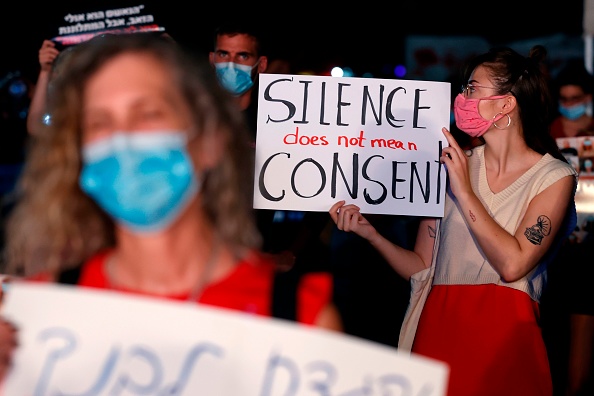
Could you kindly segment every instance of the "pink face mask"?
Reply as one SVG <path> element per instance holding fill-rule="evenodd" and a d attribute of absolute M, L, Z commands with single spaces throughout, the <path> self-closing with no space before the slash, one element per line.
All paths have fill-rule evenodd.
<path fill-rule="evenodd" d="M 481 100 L 494 100 L 504 98 L 506 95 L 483 97 L 484 98 L 474 99 L 467 98 L 462 94 L 458 94 L 454 103 L 454 113 L 457 127 L 464 132 L 473 137 L 480 137 L 490 128 L 492 124 L 504 117 L 504 113 L 499 113 L 489 120 L 482 117 L 478 110 L 478 105 Z"/>

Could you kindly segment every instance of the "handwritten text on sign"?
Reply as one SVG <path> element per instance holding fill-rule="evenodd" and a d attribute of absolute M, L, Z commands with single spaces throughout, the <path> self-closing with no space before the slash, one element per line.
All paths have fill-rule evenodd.
<path fill-rule="evenodd" d="M 439 162 L 441 148 L 447 144 L 441 129 L 450 125 L 450 83 L 423 81 L 333 77 L 301 75 L 260 74 L 259 84 L 254 203 L 255 208 L 318 211 L 326 211 L 340 198 L 359 205 L 364 213 L 400 214 L 426 216 L 443 216 L 443 204 L 446 178 L 445 169 Z"/>
<path fill-rule="evenodd" d="M 60 285 L 19 284 L 12 283 L 2 314 L 19 327 L 19 344 L 5 388 L 7 395 L 203 395 L 232 396 L 363 395 L 414 395 L 445 396 L 448 370 L 445 364 L 419 356 L 398 353 L 396 349 L 341 334 L 298 325 L 294 323 L 205 306 L 132 296 L 118 293 Z"/>

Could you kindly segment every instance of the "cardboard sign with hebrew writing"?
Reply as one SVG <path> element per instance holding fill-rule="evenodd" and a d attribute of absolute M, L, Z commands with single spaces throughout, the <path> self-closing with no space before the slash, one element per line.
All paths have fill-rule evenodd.
<path fill-rule="evenodd" d="M 72 286 L 15 282 L 10 286 L 2 311 L 3 315 L 19 328 L 19 342 L 12 369 L 5 385 L 6 395 L 200 395 L 234 396 L 311 395 L 385 395 L 389 394 L 437 396 L 445 395 L 449 367 L 443 363 L 423 357 L 401 353 L 390 347 L 346 335 L 276 319 L 207 306 Z"/>

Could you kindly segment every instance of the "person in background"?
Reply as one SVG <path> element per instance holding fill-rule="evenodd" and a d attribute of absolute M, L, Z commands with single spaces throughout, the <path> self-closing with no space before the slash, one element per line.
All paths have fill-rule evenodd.
<path fill-rule="evenodd" d="M 255 147 L 257 123 L 257 97 L 258 89 L 257 80 L 258 74 L 266 71 L 268 64 L 268 58 L 265 54 L 265 45 L 261 34 L 256 27 L 247 23 L 231 21 L 218 27 L 214 33 L 214 43 L 213 50 L 209 54 L 210 63 L 214 66 L 218 80 L 225 89 L 234 97 L 237 104 L 244 114 L 250 128 L 252 143 Z"/>
<path fill-rule="evenodd" d="M 315 274 L 329 273 L 329 250 L 320 236 L 331 220 L 326 212 L 308 212 L 285 210 L 255 209 L 258 228 L 263 237 L 262 250 L 271 255 L 277 264 L 278 271 L 275 291 L 278 296 L 275 301 L 279 303 L 287 302 L 278 308 L 285 319 L 295 318 L 295 293 L 303 278 Z M 257 129 L 258 87 L 258 75 L 268 71 L 268 60 L 265 36 L 257 26 L 245 21 L 230 20 L 214 29 L 213 49 L 209 54 L 209 61 L 213 66 L 220 84 L 230 93 L 243 113 L 251 131 L 251 145 L 255 150 Z"/>
<path fill-rule="evenodd" d="M 55 81 L 55 90 L 48 104 L 53 120 L 44 133 L 35 137 L 20 184 L 20 199 L 8 222 L 7 255 L 9 274 L 26 278 L 18 281 L 55 281 L 174 300 L 194 302 L 264 316 L 271 316 L 274 264 L 259 252 L 260 236 L 255 226 L 251 206 L 253 157 L 247 143 L 249 134 L 244 119 L 229 95 L 221 89 L 209 64 L 193 57 L 178 44 L 150 33 L 98 36 L 78 45 L 77 53 Z M 331 290 L 325 277 L 299 291 L 298 322 L 340 331 L 340 320 L 330 302 Z M 1 339 L 0 351 L 6 351 L 13 340 Z M 0 362 L 7 365 L 6 353 Z"/>
<path fill-rule="evenodd" d="M 356 205 L 339 200 L 328 210 L 339 229 L 360 235 L 379 251 L 399 274 L 406 279 L 416 280 L 418 274 L 426 274 L 434 261 L 434 277 L 419 318 L 411 352 L 448 363 L 450 369 L 447 395 L 522 395 L 552 395 L 552 383 L 547 353 L 539 324 L 539 301 L 545 280 L 547 263 L 556 252 L 560 241 L 576 226 L 574 201 L 577 173 L 566 161 L 549 132 L 552 108 L 548 82 L 539 66 L 546 56 L 546 48 L 535 45 L 527 58 L 508 48 L 494 48 L 470 60 L 465 73 L 463 91 L 454 99 L 455 122 L 459 129 L 475 137 L 482 137 L 485 143 L 468 151 L 461 149 L 447 128 L 442 129 L 449 146 L 443 149 L 440 159 L 447 170 L 448 180 L 443 219 L 425 218 L 421 222 L 413 251 L 404 249 L 390 242 L 369 223 Z"/>
<path fill-rule="evenodd" d="M 592 290 L 590 281 L 594 276 L 594 266 L 591 261 L 594 256 L 594 244 L 582 224 L 578 224 L 574 231 L 564 242 L 558 254 L 549 267 L 547 285 L 541 298 L 541 311 L 543 334 L 547 347 L 550 363 L 555 396 L 577 396 L 594 394 L 594 308 Z M 558 140 L 562 152 L 572 159 L 577 170 L 583 172 L 580 176 L 580 183 L 589 183 L 585 176 L 587 158 L 588 136 L 594 135 L 594 118 L 588 113 L 587 108 L 592 105 L 592 94 L 594 87 L 594 78 L 584 65 L 582 59 L 570 59 L 552 81 L 552 88 L 558 102 L 558 115 L 551 124 L 551 135 L 557 139 L 579 137 L 587 137 L 581 141 L 581 147 L 572 147 L 569 140 Z M 577 156 L 580 152 L 582 167 Z"/>
<path fill-rule="evenodd" d="M 66 62 L 75 52 L 76 44 L 72 44 L 64 47 L 61 43 L 47 39 L 42 42 L 42 45 L 38 52 L 38 56 L 40 69 L 27 115 L 27 129 L 30 134 L 37 134 L 46 127 L 51 121 L 51 114 L 47 112 L 47 106 L 48 96 L 51 92 L 52 88 L 52 80 L 59 75 Z M 168 33 L 164 32 L 161 35 L 166 38 L 173 39 Z"/>
<path fill-rule="evenodd" d="M 549 269 L 547 286 L 542 295 L 541 306 L 543 334 L 547 347 L 551 368 L 555 396 L 582 396 L 594 394 L 594 302 L 590 281 L 594 276 L 594 266 L 591 261 L 594 256 L 594 242 L 591 224 L 588 231 L 586 224 L 578 224 L 574 233 L 566 240 Z"/>
<path fill-rule="evenodd" d="M 552 81 L 552 88 L 558 102 L 558 116 L 552 121 L 551 128 L 551 133 L 554 138 L 585 136 L 590 136 L 594 135 L 594 119 L 591 114 L 588 114 L 588 106 L 592 106 L 592 94 L 594 87 L 594 79 L 590 72 L 584 66 L 583 61 L 577 60 L 570 60 Z"/>

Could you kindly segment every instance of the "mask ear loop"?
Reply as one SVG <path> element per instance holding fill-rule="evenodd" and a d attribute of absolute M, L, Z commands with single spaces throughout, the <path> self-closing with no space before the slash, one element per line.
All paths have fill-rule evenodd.
<path fill-rule="evenodd" d="M 508 122 L 506 126 L 504 127 L 499 127 L 496 123 L 496 121 L 493 122 L 493 125 L 498 129 L 502 130 L 508 128 L 511 124 L 511 118 L 507 112 L 506 114 L 503 114 L 508 118 Z M 499 115 L 504 113 L 503 112 L 499 112 L 492 118 L 494 119 Z"/>

